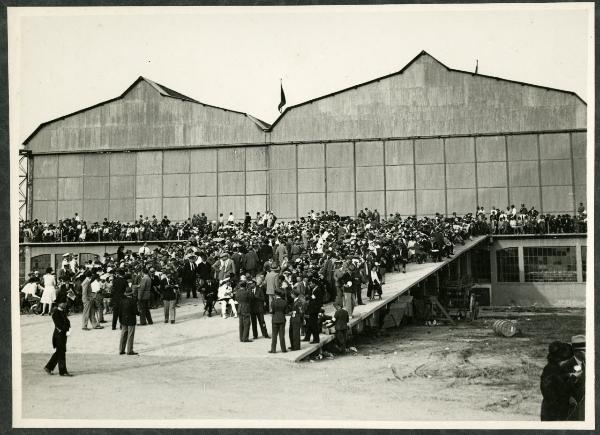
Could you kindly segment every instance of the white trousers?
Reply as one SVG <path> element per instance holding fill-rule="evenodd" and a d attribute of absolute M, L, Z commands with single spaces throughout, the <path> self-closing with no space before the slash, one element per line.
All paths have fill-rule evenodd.
<path fill-rule="evenodd" d="M 234 316 L 237 316 L 237 312 L 235 304 L 235 302 L 232 298 L 227 300 L 221 300 L 221 314 L 224 319 L 225 317 L 228 302 L 231 307 L 232 312 Z"/>

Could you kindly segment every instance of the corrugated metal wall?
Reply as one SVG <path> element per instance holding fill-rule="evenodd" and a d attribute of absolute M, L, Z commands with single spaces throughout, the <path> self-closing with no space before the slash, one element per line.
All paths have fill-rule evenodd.
<path fill-rule="evenodd" d="M 30 139 L 27 147 L 35 153 L 135 149 L 182 147 L 202 145 L 214 145 L 226 143 L 246 143 L 265 142 L 265 133 L 253 121 L 243 114 L 191 102 L 163 96 L 145 81 L 141 81 L 122 98 L 48 124 Z"/>
<path fill-rule="evenodd" d="M 53 222 L 78 212 L 89 222 L 100 221 L 105 218 L 129 221 L 138 216 L 167 215 L 173 220 L 183 220 L 195 213 L 205 212 L 211 218 L 231 212 L 240 220 L 246 211 L 253 215 L 271 208 L 280 218 L 291 219 L 306 215 L 309 210 L 334 210 L 343 215 L 355 215 L 360 208 L 376 208 L 382 213 L 429 215 L 439 212 L 450 214 L 473 212 L 477 205 L 502 207 L 524 203 L 546 213 L 573 213 L 580 201 L 586 204 L 586 132 L 536 134 L 317 143 L 96 154 L 34 155 L 33 216 Z"/>
<path fill-rule="evenodd" d="M 348 139 L 365 139 L 383 137 L 399 137 L 535 131 L 586 128 L 586 106 L 575 95 L 473 74 L 449 70 L 427 54 L 421 56 L 402 73 L 319 100 L 290 109 L 280 120 L 269 134 L 268 140 L 275 142 L 286 141 L 310 141 Z"/>
<path fill-rule="evenodd" d="M 343 215 L 355 215 L 362 207 L 377 208 L 380 212 L 424 215 L 472 212 L 477 205 L 502 207 L 524 203 L 549 213 L 572 213 L 579 202 L 586 202 L 586 134 L 577 130 L 586 128 L 586 105 L 572 94 L 449 70 L 426 53 L 417 58 L 405 72 L 289 110 L 267 134 L 245 115 L 159 95 L 155 88 L 143 79 L 120 99 L 46 125 L 27 144 L 33 155 L 33 217 L 54 221 L 78 212 L 91 222 L 105 218 L 129 221 L 138 216 L 165 215 L 180 221 L 202 210 L 212 218 L 231 212 L 240 220 L 244 214 L 272 209 L 280 218 L 290 219 L 305 215 L 310 210 L 335 210 Z"/>

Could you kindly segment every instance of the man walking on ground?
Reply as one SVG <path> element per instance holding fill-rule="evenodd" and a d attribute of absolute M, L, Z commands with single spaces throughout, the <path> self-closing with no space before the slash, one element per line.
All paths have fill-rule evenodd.
<path fill-rule="evenodd" d="M 153 324 L 151 314 L 149 309 L 149 305 L 152 292 L 152 280 L 148 274 L 148 270 L 144 266 L 143 271 L 143 275 L 139 285 L 138 296 L 137 294 L 138 300 L 140 316 L 140 325 Z"/>
<path fill-rule="evenodd" d="M 120 339 L 120 345 L 119 347 L 121 355 L 125 354 L 126 347 L 128 355 L 137 355 L 137 352 L 133 352 L 133 344 L 135 332 L 137 309 L 135 297 L 133 289 L 128 288 L 124 294 L 124 298 L 121 302 L 121 311 L 120 316 L 122 327 Z"/>
<path fill-rule="evenodd" d="M 282 293 L 278 290 L 272 305 L 273 314 L 272 317 L 272 336 L 271 349 L 268 353 L 276 353 L 277 338 L 279 337 L 280 346 L 282 352 L 287 352 L 285 340 L 285 325 L 286 321 L 285 314 L 286 302 L 282 298 Z"/>
<path fill-rule="evenodd" d="M 44 368 L 44 369 L 50 376 L 58 363 L 60 377 L 61 376 L 73 376 L 67 371 L 66 362 L 66 350 L 67 338 L 70 327 L 70 323 L 65 310 L 67 301 L 61 300 L 58 305 L 57 309 L 53 312 L 52 317 L 55 327 L 52 338 L 52 344 L 55 350 L 54 353 Z"/>

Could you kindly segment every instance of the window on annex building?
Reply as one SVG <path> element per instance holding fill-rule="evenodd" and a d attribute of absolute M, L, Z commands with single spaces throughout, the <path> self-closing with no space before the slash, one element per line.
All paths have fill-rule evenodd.
<path fill-rule="evenodd" d="M 497 278 L 498 282 L 519 282 L 518 247 L 512 247 L 499 250 L 496 251 L 497 269 Z"/>
<path fill-rule="evenodd" d="M 51 266 L 51 254 L 43 254 L 31 258 L 31 266 L 30 271 L 39 271 L 41 276 L 45 274 L 46 269 Z"/>
<path fill-rule="evenodd" d="M 525 282 L 577 282 L 576 260 L 575 247 L 525 247 L 524 252 Z"/>
<path fill-rule="evenodd" d="M 581 246 L 581 251 L 582 271 L 582 276 L 583 282 L 586 282 L 586 270 L 587 250 L 587 246 Z"/>

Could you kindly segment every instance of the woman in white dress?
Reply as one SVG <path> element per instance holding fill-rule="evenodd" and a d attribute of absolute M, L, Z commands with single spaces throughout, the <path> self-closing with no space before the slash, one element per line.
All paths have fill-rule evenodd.
<path fill-rule="evenodd" d="M 52 273 L 53 269 L 49 266 L 46 270 L 46 273 L 43 277 L 43 286 L 44 288 L 41 299 L 42 307 L 42 315 L 46 314 L 46 308 L 48 305 L 48 314 L 51 314 L 52 305 L 56 299 L 56 281 L 54 276 Z"/>

